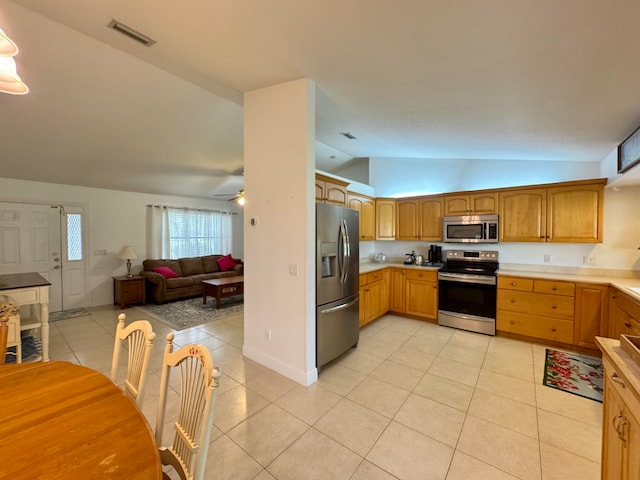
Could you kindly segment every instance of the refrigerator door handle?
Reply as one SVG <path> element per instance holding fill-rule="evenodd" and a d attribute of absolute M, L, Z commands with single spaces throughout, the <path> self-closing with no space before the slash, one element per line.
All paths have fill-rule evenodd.
<path fill-rule="evenodd" d="M 343 220 L 345 236 L 345 260 L 344 264 L 345 266 L 344 283 L 346 283 L 348 279 L 351 266 L 351 251 L 349 231 L 347 222 L 344 218 Z"/>
<path fill-rule="evenodd" d="M 344 284 L 346 281 L 348 273 L 348 266 L 349 248 L 347 228 L 345 220 L 343 219 L 340 224 L 340 236 L 341 244 L 340 267 L 341 271 L 340 282 Z"/>
<path fill-rule="evenodd" d="M 340 305 L 323 310 L 320 311 L 321 314 L 326 314 L 333 313 L 337 311 L 345 309 L 355 304 L 358 300 L 358 298 L 355 298 L 355 299 L 345 304 Z"/>

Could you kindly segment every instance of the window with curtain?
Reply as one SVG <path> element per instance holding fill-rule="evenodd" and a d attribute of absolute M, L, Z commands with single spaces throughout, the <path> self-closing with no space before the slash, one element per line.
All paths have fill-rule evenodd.
<path fill-rule="evenodd" d="M 228 254 L 231 249 L 232 232 L 231 213 L 225 212 L 168 207 L 167 212 L 169 243 L 169 258 L 177 258 L 190 257 L 214 254 Z"/>

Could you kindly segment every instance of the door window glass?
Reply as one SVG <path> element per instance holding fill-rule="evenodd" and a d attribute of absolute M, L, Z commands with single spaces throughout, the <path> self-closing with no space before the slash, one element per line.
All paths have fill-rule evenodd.
<path fill-rule="evenodd" d="M 67 257 L 68 261 L 81 260 L 83 259 L 82 241 L 82 218 L 81 214 L 71 213 L 67 213 Z"/>

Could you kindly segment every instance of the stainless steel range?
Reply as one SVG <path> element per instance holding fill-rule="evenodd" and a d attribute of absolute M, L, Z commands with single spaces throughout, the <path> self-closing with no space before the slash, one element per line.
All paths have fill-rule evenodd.
<path fill-rule="evenodd" d="M 497 251 L 447 250 L 445 258 L 445 264 L 438 273 L 438 293 L 439 301 L 438 324 L 495 336 L 496 303 L 496 272 L 499 266 Z"/>

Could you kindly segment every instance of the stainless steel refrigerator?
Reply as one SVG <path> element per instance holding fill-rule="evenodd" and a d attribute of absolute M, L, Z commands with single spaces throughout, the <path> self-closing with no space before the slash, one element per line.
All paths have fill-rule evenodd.
<path fill-rule="evenodd" d="M 358 344 L 359 336 L 359 224 L 357 211 L 343 207 L 325 204 L 316 204 L 316 352 L 316 364 L 319 368 Z"/>

